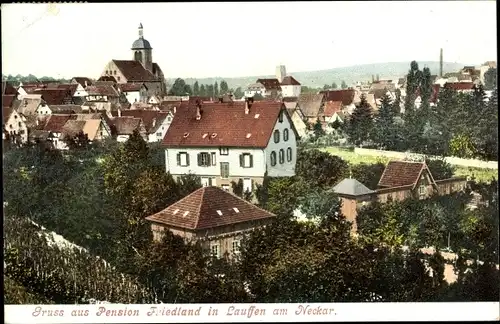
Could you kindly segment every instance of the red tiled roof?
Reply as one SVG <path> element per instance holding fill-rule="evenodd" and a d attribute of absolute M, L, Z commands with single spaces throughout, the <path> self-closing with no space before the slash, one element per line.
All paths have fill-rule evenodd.
<path fill-rule="evenodd" d="M 265 90 L 281 90 L 281 88 L 280 83 L 278 79 L 274 78 L 275 79 L 259 79 L 255 82 L 260 83 L 267 89 Z"/>
<path fill-rule="evenodd" d="M 396 187 L 414 185 L 418 182 L 421 172 L 425 169 L 430 172 L 424 162 L 396 161 L 390 161 L 387 165 L 379 181 L 378 186 L 381 187 Z"/>
<path fill-rule="evenodd" d="M 14 110 L 10 107 L 4 107 L 6 106 L 2 107 L 2 111 L 3 123 L 4 125 L 8 120 L 13 111 Z"/>
<path fill-rule="evenodd" d="M 72 119 L 72 116 L 69 114 L 55 114 L 48 116 L 48 117 L 44 126 L 43 125 L 43 130 L 52 132 L 57 133 L 61 133 L 63 130 L 64 125 L 65 125 L 68 120 Z"/>
<path fill-rule="evenodd" d="M 118 88 L 123 92 L 138 92 L 144 84 L 142 83 L 125 83 L 123 84 L 117 84 Z"/>
<path fill-rule="evenodd" d="M 340 112 L 342 108 L 342 102 L 340 101 L 330 101 L 325 104 L 324 113 L 325 117 L 329 117 L 333 116 L 335 112 Z"/>
<path fill-rule="evenodd" d="M 140 130 L 141 122 L 143 121 L 139 118 L 127 117 L 115 117 L 112 121 L 118 135 L 132 135 L 135 129 Z"/>
<path fill-rule="evenodd" d="M 295 85 L 301 85 L 296 79 L 291 76 L 285 76 L 282 81 L 281 84 L 282 86 Z"/>
<path fill-rule="evenodd" d="M 147 217 L 146 220 L 157 223 L 175 227 L 193 230 L 199 230 L 213 228 L 251 221 L 273 218 L 275 215 L 252 204 L 220 188 L 210 186 L 198 189 L 186 197 L 157 213 Z"/>
<path fill-rule="evenodd" d="M 121 110 L 121 116 L 126 117 L 132 117 L 142 119 L 144 125 L 147 132 L 150 133 L 150 131 L 155 129 L 158 124 L 163 122 L 164 118 L 166 118 L 167 113 L 162 111 L 148 110 L 140 110 L 135 109 L 135 110 Z"/>
<path fill-rule="evenodd" d="M 349 105 L 353 103 L 355 95 L 355 90 L 353 89 L 346 89 L 342 90 L 332 90 L 320 91 L 320 93 L 324 94 L 326 99 L 326 101 L 341 101 L 343 105 Z"/>
<path fill-rule="evenodd" d="M 444 87 L 446 88 L 450 88 L 458 91 L 463 90 L 472 90 L 474 86 L 474 83 L 470 82 L 456 82 L 454 83 L 445 83 Z"/>
<path fill-rule="evenodd" d="M 18 93 L 17 89 L 8 82 L 4 81 L 2 83 L 2 95 L 13 95 L 17 96 L 18 94 Z"/>
<path fill-rule="evenodd" d="M 111 85 L 101 85 L 95 86 L 97 85 L 87 86 L 86 90 L 89 96 L 102 96 L 117 97 L 120 95 L 119 94 L 115 88 Z"/>
<path fill-rule="evenodd" d="M 434 84 L 432 87 L 433 92 L 432 93 L 430 100 L 430 102 L 435 103 L 437 103 L 439 93 L 441 86 L 440 88 L 440 84 Z"/>
<path fill-rule="evenodd" d="M 299 98 L 297 97 L 285 97 L 282 99 L 284 103 L 289 102 L 295 102 L 295 103 L 299 101 Z"/>
<path fill-rule="evenodd" d="M 298 104 L 300 109 L 304 115 L 309 118 L 313 118 L 320 117 L 324 112 L 324 110 L 322 111 L 324 101 L 325 97 L 323 94 L 309 93 L 304 93 L 300 94 Z"/>
<path fill-rule="evenodd" d="M 43 88 L 45 89 L 38 89 L 33 93 L 37 94 L 41 94 L 43 100 L 49 105 L 61 105 L 65 104 L 65 100 L 70 96 L 71 98 L 71 94 L 68 93 L 68 90 L 64 89 L 57 88 L 53 89 L 49 89 Z"/>
<path fill-rule="evenodd" d="M 140 62 L 133 60 L 113 60 L 114 63 L 121 72 L 128 82 L 133 81 L 159 81 L 150 71 L 146 70 Z"/>
<path fill-rule="evenodd" d="M 12 107 L 14 102 L 16 98 L 16 96 L 14 95 L 2 95 L 2 107 Z"/>
<path fill-rule="evenodd" d="M 284 103 L 273 101 L 259 101 L 251 104 L 250 112 L 245 115 L 245 102 L 217 103 L 203 103 L 201 110 L 201 120 L 196 120 L 197 110 L 196 104 L 187 106 L 182 112 L 175 115 L 162 144 L 171 147 L 212 147 L 216 146 L 239 147 L 266 147 L 278 118 L 280 111 L 285 109 Z"/>

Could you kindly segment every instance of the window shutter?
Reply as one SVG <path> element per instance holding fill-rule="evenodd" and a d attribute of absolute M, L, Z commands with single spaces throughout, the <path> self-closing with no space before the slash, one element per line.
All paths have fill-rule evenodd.
<path fill-rule="evenodd" d="M 199 153 L 198 152 L 197 157 L 198 166 L 201 166 L 201 153 Z"/>
<path fill-rule="evenodd" d="M 242 154 L 240 154 L 239 158 L 240 156 L 240 167 L 244 167 L 244 155 Z"/>
<path fill-rule="evenodd" d="M 177 165 L 180 166 L 181 164 L 181 157 L 179 152 L 177 155 Z"/>
<path fill-rule="evenodd" d="M 204 154 L 206 155 L 206 161 L 207 159 L 206 163 L 207 161 L 206 165 L 209 166 L 211 165 L 211 155 L 208 153 Z"/>
<path fill-rule="evenodd" d="M 190 155 L 188 154 L 186 154 L 186 163 L 188 167 L 190 164 Z"/>
<path fill-rule="evenodd" d="M 249 159 L 250 157 L 250 168 L 254 167 L 253 166 L 253 155 L 250 154 Z"/>

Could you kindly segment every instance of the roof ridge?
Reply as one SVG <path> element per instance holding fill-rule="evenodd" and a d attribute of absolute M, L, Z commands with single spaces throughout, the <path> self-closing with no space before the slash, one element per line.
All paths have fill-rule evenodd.
<path fill-rule="evenodd" d="M 205 189 L 208 188 L 203 186 L 199 189 L 198 189 L 186 197 L 188 197 L 196 192 L 200 190 L 202 190 L 201 196 L 200 199 L 200 203 L 197 209 L 198 216 L 196 222 L 194 226 L 195 229 L 199 227 L 198 226 L 201 216 L 201 208 L 203 204 L 205 193 Z"/>
<path fill-rule="evenodd" d="M 252 207 L 261 210 L 259 211 L 263 211 L 272 215 L 276 215 L 272 213 L 250 202 L 245 199 L 242 198 L 231 192 L 226 191 L 221 188 L 213 186 L 216 188 L 225 193 L 233 196 L 239 200 L 240 200 L 248 205 L 252 206 Z"/>

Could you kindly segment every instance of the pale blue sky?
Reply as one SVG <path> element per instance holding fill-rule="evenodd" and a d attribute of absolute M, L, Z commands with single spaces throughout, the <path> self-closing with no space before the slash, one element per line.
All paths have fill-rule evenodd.
<path fill-rule="evenodd" d="M 444 61 L 477 64 L 497 59 L 496 12 L 495 1 L 467 1 L 331 2 L 166 3 L 58 4 L 49 8 L 47 4 L 2 4 L 2 74 L 15 74 L 59 77 L 86 76 L 96 78 L 110 59 L 132 59 L 130 48 L 137 35 L 137 27 L 141 21 L 144 26 L 144 36 L 153 46 L 153 60 L 159 64 L 167 77 L 232 77 L 274 74 L 276 64 L 285 64 L 288 72 L 316 70 L 370 63 L 438 60 L 440 47 L 444 48 Z"/>

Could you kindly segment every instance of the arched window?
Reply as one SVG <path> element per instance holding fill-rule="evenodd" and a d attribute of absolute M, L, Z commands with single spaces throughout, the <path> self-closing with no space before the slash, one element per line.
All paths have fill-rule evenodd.
<path fill-rule="evenodd" d="M 134 55 L 134 59 L 137 61 L 142 61 L 142 52 L 138 51 L 136 51 Z"/>
<path fill-rule="evenodd" d="M 270 155 L 270 158 L 271 166 L 275 166 L 277 161 L 276 160 L 276 152 L 274 151 L 272 151 Z"/>
<path fill-rule="evenodd" d="M 287 129 L 286 128 L 283 132 L 283 137 L 284 141 L 288 141 L 289 137 L 289 130 Z"/>
<path fill-rule="evenodd" d="M 274 142 L 277 143 L 280 141 L 280 134 L 279 130 L 275 130 L 274 133 Z"/>
<path fill-rule="evenodd" d="M 280 149 L 279 154 L 279 163 L 282 164 L 284 163 L 284 149 Z"/>
<path fill-rule="evenodd" d="M 288 147 L 290 148 L 287 148 L 287 161 L 290 162 L 292 161 L 292 148 Z"/>

